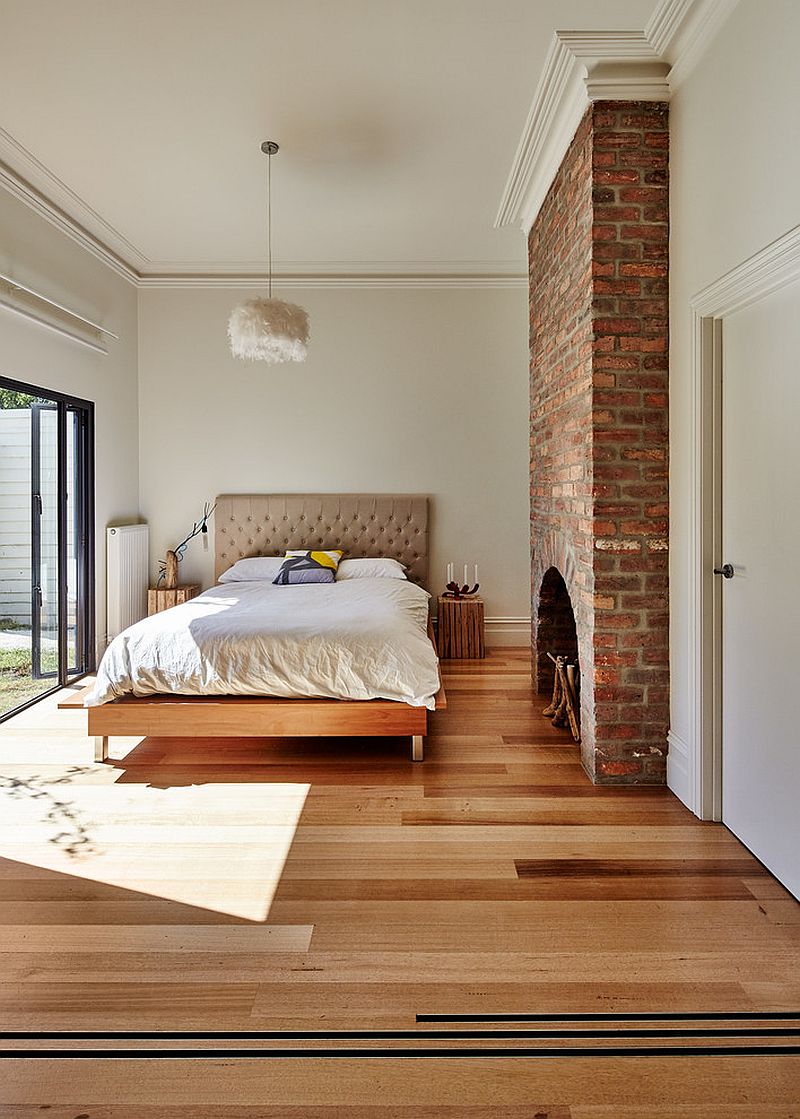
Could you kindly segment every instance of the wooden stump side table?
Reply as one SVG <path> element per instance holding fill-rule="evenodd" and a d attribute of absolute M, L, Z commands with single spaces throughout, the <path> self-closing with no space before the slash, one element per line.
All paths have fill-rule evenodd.
<path fill-rule="evenodd" d="M 438 596 L 438 624 L 437 647 L 440 659 L 480 659 L 485 657 L 484 609 L 483 599 L 478 596 L 455 598 Z"/>
<path fill-rule="evenodd" d="M 182 604 L 197 596 L 200 592 L 201 588 L 200 584 L 184 584 L 171 589 L 162 587 L 148 588 L 148 616 L 153 615 L 176 605 Z"/>

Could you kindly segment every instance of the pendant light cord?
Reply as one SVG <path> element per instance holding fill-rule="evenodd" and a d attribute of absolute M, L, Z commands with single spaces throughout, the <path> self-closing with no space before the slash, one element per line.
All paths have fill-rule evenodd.
<path fill-rule="evenodd" d="M 268 267 L 268 297 L 272 299 L 272 242 L 271 219 L 271 163 L 272 155 L 270 151 L 268 154 L 268 169 L 267 173 L 268 185 Z"/>

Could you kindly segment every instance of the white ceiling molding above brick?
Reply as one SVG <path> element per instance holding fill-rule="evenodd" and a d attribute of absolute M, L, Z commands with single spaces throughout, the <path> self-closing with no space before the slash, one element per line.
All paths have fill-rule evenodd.
<path fill-rule="evenodd" d="M 643 32 L 557 32 L 554 36 L 507 182 L 495 221 L 495 227 L 518 223 L 527 236 L 572 138 L 590 101 L 600 99 L 664 100 L 670 95 L 665 76 L 669 68 L 650 45 Z"/>
<path fill-rule="evenodd" d="M 556 31 L 546 59 L 495 220 L 495 227 L 517 224 L 527 236 L 571 140 L 589 103 L 595 100 L 668 100 L 671 92 L 688 74 L 739 0 L 662 0 L 643 31 L 607 32 L 581 31 Z"/>

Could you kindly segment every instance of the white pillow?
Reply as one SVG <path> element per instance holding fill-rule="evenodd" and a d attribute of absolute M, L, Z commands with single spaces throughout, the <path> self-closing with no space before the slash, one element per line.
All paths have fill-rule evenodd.
<path fill-rule="evenodd" d="M 284 561 L 284 556 L 266 556 L 241 559 L 219 577 L 219 583 L 246 581 L 273 581 L 277 575 Z"/>
<path fill-rule="evenodd" d="M 363 558 L 361 559 L 344 559 L 339 564 L 336 576 L 336 581 L 348 579 L 377 578 L 406 579 L 404 565 L 391 558 Z"/>

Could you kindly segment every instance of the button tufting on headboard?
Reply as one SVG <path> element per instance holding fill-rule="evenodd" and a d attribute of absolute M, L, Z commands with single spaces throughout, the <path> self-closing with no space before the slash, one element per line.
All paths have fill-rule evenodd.
<path fill-rule="evenodd" d="M 247 548 L 238 556 L 280 555 L 287 549 L 342 547 L 346 558 L 383 556 L 396 559 L 406 566 L 408 577 L 424 586 L 427 580 L 428 558 L 428 497 L 423 495 L 367 494 L 301 494 L 227 495 L 217 497 L 215 541 L 215 579 L 228 569 L 236 557 L 231 555 L 226 539 L 233 530 L 220 527 L 225 523 L 235 526 L 240 547 L 246 542 L 241 538 L 247 528 Z"/>

